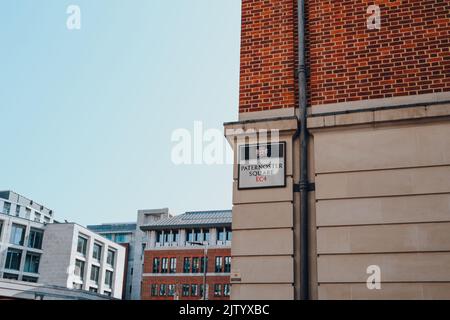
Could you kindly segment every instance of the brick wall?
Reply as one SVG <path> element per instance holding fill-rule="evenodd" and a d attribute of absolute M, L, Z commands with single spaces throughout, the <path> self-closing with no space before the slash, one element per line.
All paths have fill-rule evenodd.
<path fill-rule="evenodd" d="M 201 296 L 195 296 L 183 297 L 181 294 L 181 286 L 184 284 L 203 284 L 203 273 L 198 273 L 194 275 L 183 275 L 184 258 L 187 257 L 191 258 L 191 268 L 192 266 L 192 258 L 197 257 L 200 261 L 204 254 L 203 249 L 177 249 L 175 250 L 147 250 L 144 254 L 144 269 L 143 273 L 153 273 L 153 258 L 168 258 L 170 268 L 170 258 L 175 257 L 177 260 L 176 271 L 177 275 L 172 274 L 168 274 L 161 276 L 143 276 L 141 291 L 141 298 L 144 300 L 170 300 L 174 298 L 167 296 L 160 297 L 151 295 L 151 284 L 176 284 L 179 299 L 186 300 L 199 300 Z M 230 297 L 220 296 L 214 296 L 214 284 L 221 284 L 223 289 L 223 284 L 230 284 L 230 275 L 215 275 L 211 276 L 207 275 L 207 283 L 209 287 L 208 296 L 208 300 L 228 300 Z M 208 256 L 207 273 L 215 273 L 215 257 L 231 257 L 231 248 L 210 248 L 208 251 Z"/>
<path fill-rule="evenodd" d="M 291 108 L 295 106 L 296 87 L 295 74 L 296 44 L 296 0 L 242 0 L 241 52 L 239 113 L 284 108 Z"/>
<path fill-rule="evenodd" d="M 313 105 L 398 96 L 423 94 L 450 91 L 450 59 L 449 48 L 450 26 L 450 2 L 445 0 L 360 1 L 350 0 L 335 1 L 329 0 L 311 0 L 307 2 L 308 10 L 307 38 L 309 47 L 310 79 L 309 88 L 311 105 Z M 381 11 L 381 30 L 368 30 L 366 22 L 368 15 L 366 11 L 370 4 L 379 4 Z"/>
<path fill-rule="evenodd" d="M 450 91 L 450 56 L 449 49 L 450 27 L 450 2 L 446 0 L 361 0 L 308 0 L 306 4 L 306 35 L 309 73 L 308 81 L 309 103 L 314 105 Z M 295 73 L 297 65 L 297 0 L 242 0 L 242 19 L 239 113 L 297 107 L 297 90 Z M 381 30 L 367 30 L 367 7 L 375 3 L 381 7 Z"/>

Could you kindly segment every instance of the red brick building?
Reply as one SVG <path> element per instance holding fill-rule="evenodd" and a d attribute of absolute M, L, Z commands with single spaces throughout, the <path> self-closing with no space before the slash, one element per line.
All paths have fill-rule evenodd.
<path fill-rule="evenodd" d="M 233 174 L 233 256 L 232 299 L 450 299 L 450 129 L 450 1 L 442 0 L 242 0 L 241 56 L 238 118 L 224 124 L 226 136 L 236 156 Z M 266 150 L 280 142 L 285 145 L 283 178 L 275 171 L 248 173 L 246 150 L 254 149 L 256 162 L 274 161 Z M 274 180 L 284 178 L 284 184 L 262 182 Z M 370 286 L 371 276 L 380 280 Z"/>
<path fill-rule="evenodd" d="M 231 246 L 231 211 L 203 211 L 201 212 L 188 212 L 181 215 L 159 220 L 141 228 L 147 235 L 147 244 L 144 254 L 144 264 L 141 289 L 141 300 L 201 300 L 206 295 L 207 300 L 227 300 L 230 296 Z"/>

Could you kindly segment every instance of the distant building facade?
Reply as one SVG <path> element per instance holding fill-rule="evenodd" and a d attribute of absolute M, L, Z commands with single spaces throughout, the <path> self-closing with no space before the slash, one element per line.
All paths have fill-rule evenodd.
<path fill-rule="evenodd" d="M 201 300 L 205 294 L 208 300 L 228 300 L 230 295 L 231 245 L 232 236 L 231 225 L 231 210 L 222 211 L 205 211 L 191 212 L 142 225 L 141 229 L 145 234 L 144 268 L 142 277 L 141 300 Z M 206 261 L 206 286 L 204 286 L 205 268 Z"/>
<path fill-rule="evenodd" d="M 108 223 L 97 225 L 93 225 L 87 226 L 88 229 L 101 235 L 110 240 L 122 245 L 126 248 L 126 263 L 123 295 L 123 299 L 130 300 L 139 300 L 141 287 L 142 275 L 143 254 L 146 242 L 144 240 L 145 234 L 140 228 L 141 225 L 150 223 L 161 219 L 170 217 L 168 208 L 150 209 L 138 210 L 137 217 L 137 222 L 133 223 Z"/>

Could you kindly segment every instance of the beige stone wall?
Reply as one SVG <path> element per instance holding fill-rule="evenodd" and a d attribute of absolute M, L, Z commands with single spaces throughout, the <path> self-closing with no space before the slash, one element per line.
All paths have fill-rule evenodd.
<path fill-rule="evenodd" d="M 364 112 L 354 114 L 319 116 L 310 119 L 308 124 L 313 136 L 314 146 L 314 177 L 316 185 L 315 197 L 316 201 L 315 211 L 316 225 L 318 299 L 450 299 L 450 132 L 450 105 L 438 105 L 413 108 Z M 369 290 L 365 284 L 369 276 L 366 272 L 369 265 L 378 265 L 381 269 L 381 290 Z"/>
<path fill-rule="evenodd" d="M 238 274 L 239 281 L 232 275 L 231 300 L 254 299 L 283 299 L 290 300 L 294 299 L 295 267 L 295 256 L 294 235 L 295 205 L 293 187 L 294 171 L 293 161 L 294 157 L 292 137 L 297 129 L 297 120 L 293 118 L 288 120 L 250 122 L 227 125 L 225 129 L 255 129 L 280 129 L 280 140 L 286 142 L 286 187 L 280 188 L 241 190 L 237 188 L 238 170 L 235 164 L 233 191 L 233 218 L 232 225 L 233 231 L 232 252 L 232 274 Z M 227 135 L 235 152 L 235 163 L 237 163 L 237 145 L 231 141 L 237 136 Z M 255 143 L 256 139 L 251 139 L 246 143 Z"/>

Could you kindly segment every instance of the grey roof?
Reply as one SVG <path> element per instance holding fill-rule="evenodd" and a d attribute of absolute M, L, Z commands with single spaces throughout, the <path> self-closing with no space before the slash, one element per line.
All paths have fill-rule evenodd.
<path fill-rule="evenodd" d="M 87 228 L 88 229 L 94 232 L 99 233 L 109 233 L 124 232 L 128 233 L 133 232 L 136 230 L 137 223 L 104 223 L 106 224 L 94 225 L 88 225 Z"/>
<path fill-rule="evenodd" d="M 159 220 L 143 226 L 140 228 L 143 230 L 149 230 L 169 228 L 199 227 L 210 227 L 231 226 L 232 220 L 232 210 L 213 210 L 211 211 L 195 211 L 187 212 L 183 214 Z"/>

